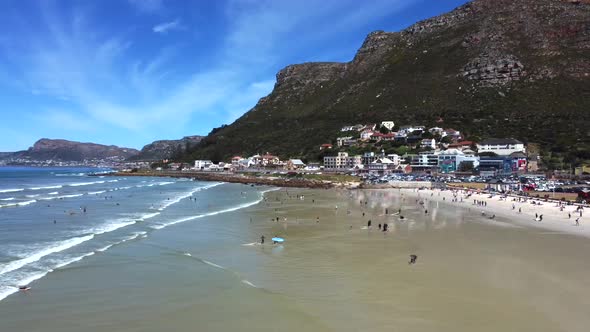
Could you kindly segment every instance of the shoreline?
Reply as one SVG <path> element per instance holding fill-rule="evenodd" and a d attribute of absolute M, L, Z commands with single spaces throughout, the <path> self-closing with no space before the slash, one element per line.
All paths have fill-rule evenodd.
<path fill-rule="evenodd" d="M 226 173 L 196 172 L 128 172 L 118 172 L 105 175 L 112 176 L 135 176 L 158 177 L 187 178 L 203 181 L 238 183 L 250 185 L 260 185 L 280 187 L 300 188 L 321 189 L 326 189 L 338 187 L 354 188 L 359 185 L 356 183 L 341 183 L 325 180 L 318 180 L 298 178 L 270 177 L 250 176 L 244 174 Z"/>
<path fill-rule="evenodd" d="M 508 196 L 504 199 L 502 195 L 461 190 L 453 190 L 427 189 L 417 190 L 401 189 L 399 193 L 416 198 L 446 204 L 451 207 L 460 207 L 481 214 L 482 221 L 488 224 L 500 226 L 533 227 L 553 232 L 590 238 L 590 226 L 585 215 L 587 211 L 583 210 L 581 218 L 576 210 L 579 204 L 565 205 L 561 212 L 558 203 L 541 199 L 521 196 Z M 500 225 L 504 222 L 489 218 L 494 215 L 509 220 L 509 225 Z M 474 204 L 474 200 L 487 203 L 484 205 Z M 534 214 L 543 215 L 543 219 L 539 221 Z M 575 221 L 579 216 L 579 226 L 575 226 Z M 458 201 L 452 201 L 455 196 Z M 568 213 L 572 215 L 568 219 Z"/>

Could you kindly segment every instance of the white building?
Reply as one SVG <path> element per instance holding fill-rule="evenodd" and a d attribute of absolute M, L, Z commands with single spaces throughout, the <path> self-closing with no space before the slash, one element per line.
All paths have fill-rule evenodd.
<path fill-rule="evenodd" d="M 380 127 L 384 127 L 391 131 L 394 127 L 394 122 L 392 121 L 385 121 L 381 122 L 381 123 Z"/>
<path fill-rule="evenodd" d="M 471 155 L 467 155 L 463 152 L 457 149 L 449 149 L 439 153 L 438 157 L 439 169 L 441 172 L 446 173 L 455 172 L 459 170 L 460 164 L 464 162 L 473 164 L 473 168 L 477 168 L 479 165 L 479 157 Z"/>
<path fill-rule="evenodd" d="M 374 134 L 374 131 L 370 129 L 366 129 L 361 132 L 360 135 L 361 140 L 370 140 L 372 135 Z"/>
<path fill-rule="evenodd" d="M 434 139 L 422 139 L 420 143 L 420 148 L 425 149 L 435 150 L 436 148 L 436 140 Z"/>
<path fill-rule="evenodd" d="M 202 170 L 208 168 L 213 164 L 211 160 L 195 160 L 194 163 L 194 169 L 198 170 Z"/>
<path fill-rule="evenodd" d="M 395 165 L 393 161 L 388 158 L 382 157 L 383 158 L 379 158 L 368 165 L 368 168 L 369 172 L 386 173 L 387 173 L 393 169 L 394 169 L 396 165 Z"/>
<path fill-rule="evenodd" d="M 424 132 L 425 128 L 424 126 L 402 126 L 398 132 L 399 133 L 407 135 L 408 135 L 414 132 Z"/>
<path fill-rule="evenodd" d="M 439 127 L 433 127 L 428 130 L 430 134 L 434 135 L 438 135 L 442 137 L 443 135 L 444 129 Z"/>
<path fill-rule="evenodd" d="M 350 156 L 345 152 L 339 152 L 337 156 L 328 156 L 324 157 L 324 168 L 331 170 L 346 170 L 354 168 L 354 167 L 362 164 L 361 161 L 362 160 L 360 156 Z"/>
<path fill-rule="evenodd" d="M 394 163 L 395 166 L 400 165 L 401 161 L 400 156 L 396 154 L 388 154 L 387 157 L 389 159 Z"/>
<path fill-rule="evenodd" d="M 477 144 L 478 152 L 479 154 L 487 152 L 492 152 L 500 156 L 506 156 L 516 152 L 526 153 L 526 148 L 523 142 L 519 141 L 515 139 L 501 139 L 491 138 L 482 141 Z"/>
<path fill-rule="evenodd" d="M 411 156 L 411 166 L 413 170 L 423 171 L 437 169 L 438 167 L 438 153 L 421 153 L 420 154 Z"/>
<path fill-rule="evenodd" d="M 348 141 L 352 140 L 353 137 L 352 136 L 348 136 L 346 137 L 338 137 L 336 140 L 338 148 L 339 147 L 341 147 L 345 145 Z"/>

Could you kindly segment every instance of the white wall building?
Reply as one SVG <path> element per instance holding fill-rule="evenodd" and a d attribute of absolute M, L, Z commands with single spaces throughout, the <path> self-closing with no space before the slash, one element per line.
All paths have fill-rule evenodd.
<path fill-rule="evenodd" d="M 213 164 L 211 161 L 212 160 L 195 160 L 194 163 L 194 168 L 197 170 L 202 170 L 208 168 Z"/>
<path fill-rule="evenodd" d="M 339 152 L 337 156 L 328 156 L 324 157 L 324 168 L 331 170 L 346 170 L 354 168 L 354 167 L 362 164 L 361 160 L 361 156 L 350 156 L 345 152 Z"/>
<path fill-rule="evenodd" d="M 394 127 L 394 122 L 392 121 L 383 121 L 380 126 L 383 127 L 384 127 L 391 131 Z"/>
<path fill-rule="evenodd" d="M 420 148 L 434 150 L 436 149 L 436 140 L 434 139 L 422 139 L 420 143 Z"/>
<path fill-rule="evenodd" d="M 506 156 L 516 152 L 526 153 L 526 148 L 523 142 L 519 141 L 515 139 L 501 139 L 491 138 L 482 141 L 477 144 L 478 153 L 492 152 L 500 156 Z"/>

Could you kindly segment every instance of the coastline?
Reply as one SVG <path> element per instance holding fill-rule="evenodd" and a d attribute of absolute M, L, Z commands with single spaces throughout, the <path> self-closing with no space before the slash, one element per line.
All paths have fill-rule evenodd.
<path fill-rule="evenodd" d="M 347 182 L 337 182 L 326 180 L 321 180 L 298 178 L 249 176 L 244 174 L 226 173 L 198 172 L 179 172 L 169 171 L 167 172 L 119 172 L 107 174 L 110 176 L 135 176 L 158 177 L 189 178 L 201 181 L 210 181 L 217 182 L 238 183 L 252 185 L 260 185 L 282 187 L 320 189 L 327 189 L 337 187 L 342 187 L 353 188 L 358 187 L 359 183 Z"/>

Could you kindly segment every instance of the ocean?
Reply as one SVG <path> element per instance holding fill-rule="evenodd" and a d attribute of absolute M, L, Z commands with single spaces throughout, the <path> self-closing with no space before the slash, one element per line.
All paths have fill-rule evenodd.
<path fill-rule="evenodd" d="M 47 168 L 3 167 L 0 171 L 0 301 L 18 291 L 18 286 L 30 284 L 56 270 L 129 241 L 148 237 L 151 233 L 172 225 L 238 209 L 257 203 L 262 197 L 260 188 L 246 187 L 240 188 L 239 201 L 232 200 L 236 194 L 229 185 L 220 192 L 221 183 L 202 182 L 185 179 L 95 176 L 88 175 L 108 171 L 104 169 L 78 168 Z"/>

